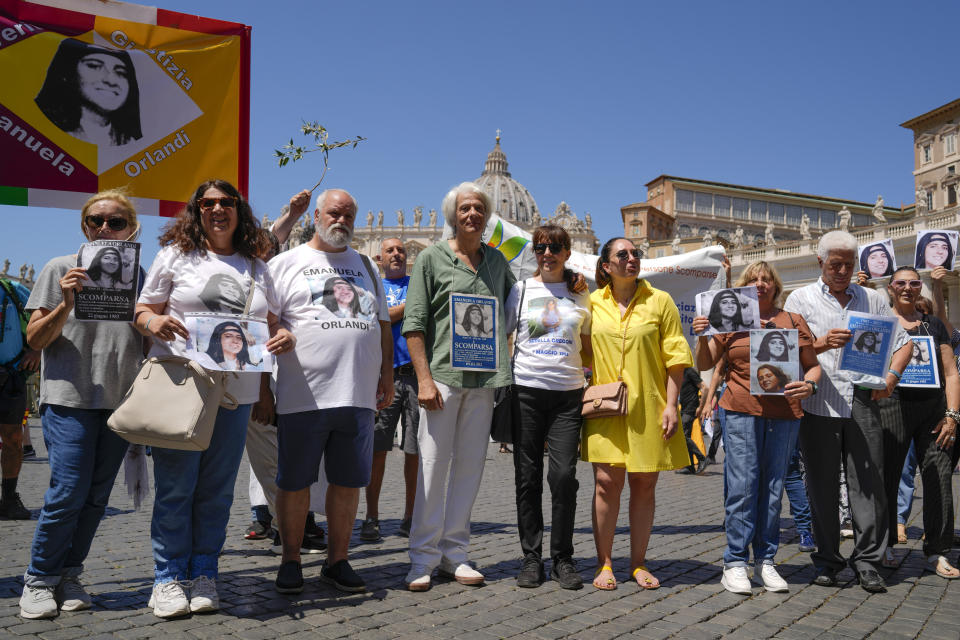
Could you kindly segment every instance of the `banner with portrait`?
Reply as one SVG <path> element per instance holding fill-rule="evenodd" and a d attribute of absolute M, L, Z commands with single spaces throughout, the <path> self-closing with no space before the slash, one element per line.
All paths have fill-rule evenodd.
<path fill-rule="evenodd" d="M 883 379 L 886 375 L 893 349 L 894 337 L 898 324 L 897 318 L 890 316 L 879 316 L 858 312 L 848 312 L 846 328 L 852 333 L 851 339 L 845 344 L 842 350 L 838 369 L 861 373 Z"/>
<path fill-rule="evenodd" d="M 912 354 L 908 364 L 904 370 L 899 383 L 900 387 L 935 388 L 940 388 L 940 380 L 938 362 L 936 356 L 937 345 L 933 337 L 928 335 L 922 336 L 909 336 L 912 343 Z"/>
<path fill-rule="evenodd" d="M 77 255 L 77 266 L 85 269 L 87 277 L 82 284 L 82 290 L 76 292 L 74 314 L 77 320 L 133 322 L 138 287 L 140 244 L 135 242 L 103 240 L 82 244 Z"/>
<path fill-rule="evenodd" d="M 949 271 L 953 271 L 958 248 L 958 232 L 953 230 L 924 230 L 917 233 L 915 256 L 915 268 L 919 270 L 933 270 L 941 265 Z"/>
<path fill-rule="evenodd" d="M 859 263 L 860 270 L 868 274 L 868 278 L 877 279 L 892 276 L 897 267 L 892 239 L 884 239 L 880 241 L 858 247 Z"/>
<path fill-rule="evenodd" d="M 783 395 L 786 384 L 802 379 L 799 358 L 798 331 L 794 329 L 762 329 L 750 331 L 750 355 L 751 395 Z"/>
<path fill-rule="evenodd" d="M 189 335 L 186 341 L 186 356 L 199 364 L 206 369 L 228 371 L 239 373 L 270 373 L 273 369 L 273 355 L 266 350 L 266 343 L 269 339 L 269 328 L 265 319 L 236 314 L 186 313 L 184 323 Z"/>
<path fill-rule="evenodd" d="M 450 356 L 451 368 L 458 370 L 479 371 L 497 371 L 499 363 L 499 337 L 497 329 L 497 297 L 455 293 L 450 295 L 450 309 L 451 335 Z"/>
<path fill-rule="evenodd" d="M 0 75 L 5 86 L 0 98 L 0 204 L 59 207 L 79 209 L 92 192 L 125 186 L 135 198 L 139 214 L 170 215 L 178 213 L 191 188 L 213 175 L 229 181 L 246 193 L 248 179 L 250 26 L 120 2 L 72 0 L 68 10 L 57 0 L 0 0 Z"/>

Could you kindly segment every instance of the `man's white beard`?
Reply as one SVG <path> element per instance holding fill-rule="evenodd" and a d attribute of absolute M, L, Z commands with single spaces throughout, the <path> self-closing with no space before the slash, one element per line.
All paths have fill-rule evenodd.
<path fill-rule="evenodd" d="M 337 223 L 325 229 L 321 228 L 320 231 L 321 239 L 327 244 L 336 248 L 343 248 L 349 245 L 353 237 L 353 229 Z"/>

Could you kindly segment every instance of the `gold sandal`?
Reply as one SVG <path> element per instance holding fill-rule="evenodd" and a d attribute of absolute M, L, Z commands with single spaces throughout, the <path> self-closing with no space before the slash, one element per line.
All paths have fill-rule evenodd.
<path fill-rule="evenodd" d="M 631 576 L 637 583 L 640 587 L 646 590 L 653 590 L 660 587 L 660 583 L 652 574 L 645 565 L 640 565 L 633 569 Z M 641 571 L 646 572 L 650 577 L 643 578 L 642 581 L 637 579 L 637 574 Z"/>
<path fill-rule="evenodd" d="M 616 578 L 613 574 L 612 566 L 604 565 L 596 570 L 593 585 L 596 588 L 600 590 L 615 590 L 617 586 Z M 597 579 L 605 570 L 611 573 L 610 577 L 598 584 Z"/>

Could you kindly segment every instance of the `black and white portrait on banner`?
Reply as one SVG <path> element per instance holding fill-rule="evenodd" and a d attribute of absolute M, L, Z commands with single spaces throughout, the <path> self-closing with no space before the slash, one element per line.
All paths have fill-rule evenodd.
<path fill-rule="evenodd" d="M 133 242 L 109 240 L 100 240 L 80 246 L 77 256 L 77 266 L 85 269 L 87 277 L 82 290 L 77 292 L 74 313 L 77 320 L 123 321 L 128 322 L 133 320 L 136 300 L 139 269 L 139 243 Z"/>
<path fill-rule="evenodd" d="M 736 288 L 712 290 L 696 294 L 696 312 L 698 316 L 706 316 L 709 322 L 709 326 L 702 335 L 720 334 L 760 328 L 760 321 L 757 288 L 752 286 Z"/>

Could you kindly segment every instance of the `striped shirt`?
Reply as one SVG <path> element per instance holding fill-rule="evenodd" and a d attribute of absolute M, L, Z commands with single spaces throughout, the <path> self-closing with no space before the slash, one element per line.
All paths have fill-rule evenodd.
<path fill-rule="evenodd" d="M 851 283 L 845 292 L 852 297 L 843 308 L 822 279 L 818 278 L 817 282 L 796 290 L 788 297 L 783 310 L 800 314 L 807 323 L 816 338 L 825 335 L 833 328 L 845 328 L 847 324 L 847 311 L 854 311 L 883 316 L 893 316 L 887 301 L 877 292 Z M 842 349 L 829 349 L 817 355 L 822 373 L 817 393 L 802 401 L 803 411 L 821 416 L 849 418 L 851 414 L 854 386 L 874 388 L 884 388 L 886 384 L 884 378 L 838 369 Z M 893 342 L 895 352 L 908 338 L 898 323 Z"/>

